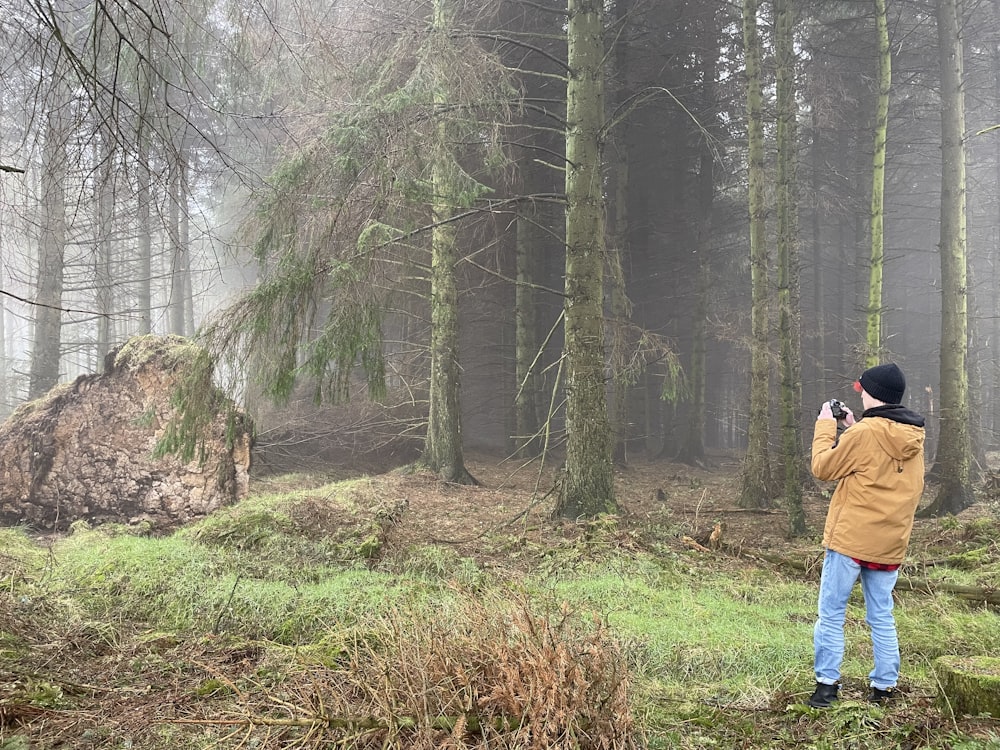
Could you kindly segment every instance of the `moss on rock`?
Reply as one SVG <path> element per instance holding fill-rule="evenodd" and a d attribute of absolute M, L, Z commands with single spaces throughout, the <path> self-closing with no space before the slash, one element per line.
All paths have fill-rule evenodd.
<path fill-rule="evenodd" d="M 176 335 L 156 335 L 150 334 L 131 338 L 111 353 L 105 367 L 108 371 L 121 369 L 133 372 L 154 361 L 160 362 L 163 369 L 173 369 L 180 365 L 193 363 L 203 350 L 190 339 Z"/>

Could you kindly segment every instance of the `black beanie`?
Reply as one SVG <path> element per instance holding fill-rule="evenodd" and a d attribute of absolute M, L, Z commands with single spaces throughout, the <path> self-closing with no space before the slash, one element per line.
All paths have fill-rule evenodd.
<path fill-rule="evenodd" d="M 887 404 L 901 404 L 906 385 L 905 378 L 899 367 L 893 363 L 874 366 L 863 372 L 859 380 L 862 388 L 874 398 Z"/>

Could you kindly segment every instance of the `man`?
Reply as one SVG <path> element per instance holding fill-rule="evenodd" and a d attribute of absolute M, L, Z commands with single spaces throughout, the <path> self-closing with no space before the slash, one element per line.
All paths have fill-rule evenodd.
<path fill-rule="evenodd" d="M 830 401 L 824 404 L 815 423 L 811 464 L 813 474 L 822 481 L 839 481 L 830 503 L 823 534 L 825 552 L 814 635 L 816 688 L 807 704 L 821 709 L 829 706 L 838 698 L 840 670 L 844 652 L 844 626 L 847 603 L 855 582 L 860 577 L 874 654 L 874 667 L 870 674 L 870 701 L 883 704 L 893 697 L 901 664 L 891 595 L 909 542 L 915 513 L 924 487 L 924 417 L 901 405 L 906 383 L 899 366 L 889 363 L 867 369 L 853 386 L 861 395 L 864 411 L 858 422 L 849 408 L 843 407 L 844 430 L 840 434 Z"/>

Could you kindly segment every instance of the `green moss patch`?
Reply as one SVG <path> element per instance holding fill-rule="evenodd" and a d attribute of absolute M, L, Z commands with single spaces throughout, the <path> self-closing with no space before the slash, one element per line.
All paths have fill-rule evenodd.
<path fill-rule="evenodd" d="M 941 699 L 955 714 L 978 715 L 989 715 L 995 718 L 1000 718 L 1000 657 L 980 656 L 943 656 L 934 661 L 934 668 L 941 687 Z"/>

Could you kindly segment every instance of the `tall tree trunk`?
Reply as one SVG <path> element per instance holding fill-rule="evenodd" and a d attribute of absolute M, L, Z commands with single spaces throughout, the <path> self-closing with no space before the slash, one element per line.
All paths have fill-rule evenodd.
<path fill-rule="evenodd" d="M 626 365 L 629 358 L 628 324 L 631 316 L 631 306 L 626 292 L 625 265 L 628 255 L 628 207 L 629 161 L 628 125 L 626 121 L 619 125 L 612 141 L 613 148 L 608 151 L 613 156 L 609 160 L 611 205 L 608 237 L 611 245 L 608 251 L 610 315 L 612 323 L 611 338 L 611 382 L 609 413 L 612 435 L 612 455 L 615 462 L 622 465 L 627 464 L 628 395 L 636 378 Z M 628 75 L 628 35 L 620 32 L 616 38 L 614 48 L 614 78 L 618 83 L 614 90 L 614 101 L 617 109 L 624 106 L 629 96 Z M 617 0 L 614 4 L 614 24 L 621 30 L 628 24 L 631 0 Z"/>
<path fill-rule="evenodd" d="M 518 201 L 516 225 L 515 349 L 514 451 L 523 458 L 541 455 L 549 446 L 552 426 L 549 411 L 551 393 L 546 384 L 547 366 L 559 355 L 557 342 L 553 344 L 548 333 L 562 324 L 547 321 L 547 315 L 558 316 L 556 308 L 543 302 L 552 296 L 540 292 L 547 280 L 546 264 L 554 265 L 552 259 L 562 260 L 563 231 L 553 232 L 553 222 L 562 216 L 563 206 L 551 197 L 562 192 L 563 174 L 549 164 L 564 145 L 564 136 L 552 127 L 552 113 L 529 106 L 523 113 L 523 127 L 518 130 L 517 171 L 522 199 Z M 551 98 L 560 73 L 555 40 L 561 27 L 560 17 L 534 8 L 504 4 L 504 28 L 509 28 L 511 35 L 538 38 L 542 48 L 552 47 L 552 56 L 539 63 L 544 69 L 544 76 L 525 71 L 519 82 L 525 101 L 541 101 Z M 507 66 L 516 71 L 523 63 L 523 49 L 507 47 L 501 53 Z"/>
<path fill-rule="evenodd" d="M 804 472 L 803 447 L 800 422 L 801 404 L 800 360 L 801 354 L 798 319 L 798 296 L 797 201 L 798 197 L 796 171 L 797 155 L 797 105 L 796 100 L 794 34 L 795 17 L 794 0 L 775 0 L 775 41 L 777 88 L 777 202 L 778 304 L 781 371 L 780 406 L 783 474 L 783 502 L 789 514 L 789 532 L 794 535 L 802 534 L 806 529 L 802 498 Z"/>
<path fill-rule="evenodd" d="M 702 90 L 705 106 L 704 129 L 699 145 L 699 172 L 697 178 L 697 218 L 696 239 L 698 270 L 694 316 L 692 326 L 692 353 L 687 378 L 690 396 L 690 415 L 687 421 L 685 438 L 682 442 L 679 460 L 693 464 L 701 464 L 705 457 L 707 358 L 707 321 L 712 278 L 712 232 L 715 191 L 715 147 L 712 141 L 718 131 L 717 73 L 720 25 L 719 10 L 708 6 L 702 26 Z"/>
<path fill-rule="evenodd" d="M 822 130 L 818 114 L 814 108 L 812 118 L 810 152 L 811 240 L 813 275 L 813 300 L 816 324 L 816 335 L 813 356 L 817 365 L 815 369 L 815 377 L 807 377 L 805 381 L 814 383 L 812 393 L 817 400 L 824 398 L 827 392 L 827 339 L 828 327 L 826 307 L 825 280 L 823 272 L 823 252 L 824 248 L 821 229 L 824 218 L 824 205 L 820 185 L 820 176 L 823 166 Z"/>
<path fill-rule="evenodd" d="M 188 206 L 189 184 L 189 170 L 187 162 L 187 149 L 185 148 L 181 168 L 182 179 L 180 184 L 182 212 L 180 218 L 179 234 L 183 260 L 183 270 L 182 281 L 184 328 L 187 335 L 193 335 L 196 329 L 195 324 L 194 301 L 194 286 L 191 242 L 190 219 L 191 215 Z"/>
<path fill-rule="evenodd" d="M 973 502 L 972 483 L 972 448 L 969 429 L 967 280 L 968 270 L 966 239 L 966 172 L 964 139 L 965 121 L 965 106 L 963 89 L 963 48 L 958 0 L 938 0 L 937 14 L 941 69 L 942 169 L 940 240 L 942 299 L 940 379 L 940 423 L 939 444 L 934 471 L 940 482 L 939 493 L 923 515 L 957 514 Z"/>
<path fill-rule="evenodd" d="M 186 253 L 182 239 L 182 214 L 187 210 L 184 199 L 185 192 L 183 187 L 184 175 L 182 149 L 178 149 L 170 155 L 169 180 L 168 234 L 170 249 L 170 287 L 168 307 L 169 311 L 170 333 L 182 336 L 186 335 L 184 314 L 185 308 L 185 297 Z"/>
<path fill-rule="evenodd" d="M 29 380 L 28 399 L 34 399 L 43 395 L 56 385 L 59 379 L 61 352 L 61 316 L 66 238 L 66 208 L 65 185 L 67 170 L 67 125 L 63 109 L 68 98 L 59 80 L 54 83 L 55 92 L 46 115 L 46 127 L 41 178 L 41 207 L 39 227 L 40 231 L 34 313 L 34 331 Z"/>
<path fill-rule="evenodd" d="M 882 300 L 884 257 L 884 191 L 889 99 L 891 84 L 891 61 L 885 0 L 875 0 L 878 59 L 879 63 L 873 151 L 870 221 L 870 251 L 868 297 L 866 328 L 865 367 L 871 367 L 879 363 L 883 354 L 882 327 Z"/>
<path fill-rule="evenodd" d="M 627 253 L 628 149 L 624 145 L 617 150 L 615 163 L 611 167 L 614 193 L 613 208 L 611 213 L 612 227 L 609 235 L 612 245 L 608 250 L 610 315 L 613 325 L 610 344 L 612 353 L 610 359 L 612 364 L 609 418 L 612 432 L 613 460 L 622 465 L 627 464 L 628 394 L 635 377 L 626 367 L 629 355 L 628 325 L 631 315 L 631 307 L 626 293 L 625 264 Z"/>
<path fill-rule="evenodd" d="M 450 144 L 447 125 L 443 120 L 437 126 L 437 139 L 432 156 L 432 198 L 431 215 L 433 226 L 431 244 L 431 363 L 428 426 L 423 456 L 424 463 L 444 481 L 466 484 L 474 483 L 464 464 L 461 429 L 458 345 L 458 298 L 455 266 L 457 261 L 454 225 L 448 221 L 454 212 L 456 187 L 452 182 L 448 163 L 449 156 L 443 152 Z M 450 15 L 449 0 L 434 0 L 433 29 L 438 34 L 448 33 Z M 440 83 L 434 94 L 434 106 L 442 111 L 449 103 Z"/>
<path fill-rule="evenodd" d="M 515 364 L 516 386 L 514 410 L 515 414 L 515 451 L 522 457 L 534 456 L 541 447 L 539 432 L 543 421 L 540 407 L 539 346 L 536 293 L 539 244 L 538 223 L 541 217 L 535 200 L 524 200 L 519 203 L 516 223 Z"/>
<path fill-rule="evenodd" d="M 986 418 L 985 425 L 987 434 L 992 435 L 1000 434 L 1000 294 L 986 295 L 992 298 L 990 341 L 994 342 L 989 351 L 989 366 L 993 375 L 991 385 L 992 397 L 985 402 L 990 406 L 984 408 Z M 993 157 L 994 163 L 993 184 L 994 208 L 993 221 L 1000 227 L 1000 139 L 993 138 Z M 989 261 L 992 291 L 1000 288 L 1000 233 L 994 232 L 992 239 L 992 251 L 989 255 Z M 1000 41 L 994 48 L 992 57 L 994 77 L 993 92 L 993 111 L 1000 111 Z M 994 0 L 994 18 L 1000 20 L 1000 0 Z M 996 444 L 996 437 L 991 443 Z"/>
<path fill-rule="evenodd" d="M 152 268 L 151 178 L 150 161 L 150 131 L 149 120 L 152 116 L 152 93 L 149 71 L 142 65 L 140 76 L 140 107 L 137 137 L 136 158 L 137 163 L 136 182 L 136 193 L 138 248 L 137 266 L 135 270 L 136 306 L 138 317 L 136 334 L 145 335 L 151 333 L 152 309 L 152 294 L 151 290 Z"/>
<path fill-rule="evenodd" d="M 115 158 L 114 136 L 102 127 L 97 142 L 99 168 L 95 202 L 97 208 L 96 225 L 96 251 L 94 255 L 94 274 L 96 291 L 97 337 L 95 354 L 97 370 L 114 343 L 112 248 L 113 237 Z"/>
<path fill-rule="evenodd" d="M 4 299 L 0 298 L 0 422 L 6 419 L 10 412 L 12 390 L 11 365 L 8 356 L 6 321 L 6 305 Z M 0 235 L 0 268 L 6 268 L 2 244 L 2 235 Z M 4 283 L 2 274 L 0 276 L 0 284 Z"/>
<path fill-rule="evenodd" d="M 603 0 L 568 0 L 568 61 L 566 155 L 566 245 L 565 300 L 566 425 L 567 433 L 565 475 L 555 510 L 556 515 L 567 518 L 590 517 L 617 509 L 614 495 L 611 438 L 604 379 L 603 282 L 603 195 L 601 175 L 601 132 L 603 124 Z"/>
<path fill-rule="evenodd" d="M 834 308 L 833 312 L 837 325 L 829 345 L 829 359 L 836 364 L 837 370 L 850 359 L 852 369 L 858 365 L 848 351 L 848 342 L 853 341 L 850 314 L 855 309 L 854 298 L 858 284 L 853 274 L 839 272 L 824 285 L 833 290 Z M 854 212 L 838 211 L 836 228 L 837 267 L 841 269 L 854 268 L 856 264 L 853 256 L 856 238 L 855 224 L 857 220 Z M 858 172 L 854 167 L 856 148 L 852 129 L 840 128 L 835 147 L 841 157 L 838 161 L 849 176 L 848 189 L 856 194 L 860 188 L 856 181 Z"/>
<path fill-rule="evenodd" d="M 757 24 L 758 0 L 743 0 L 743 30 L 747 84 L 748 171 L 749 199 L 751 290 L 752 295 L 751 334 L 750 406 L 747 433 L 748 446 L 741 471 L 739 505 L 746 508 L 760 508 L 768 505 L 771 494 L 772 481 L 768 447 L 769 421 L 769 305 L 770 299 L 768 274 L 769 258 L 766 234 L 765 170 L 761 76 L 761 45 Z"/>
<path fill-rule="evenodd" d="M 432 233 L 431 292 L 431 360 L 428 427 L 423 457 L 424 462 L 445 481 L 469 483 L 470 479 L 464 465 L 460 420 L 459 397 L 458 330 L 458 300 L 455 267 L 457 258 L 454 226 L 444 223 L 451 215 L 451 204 L 444 198 L 447 194 L 446 178 L 440 166 L 434 166 L 432 179 L 437 197 L 432 208 L 432 220 L 436 225 Z"/>

